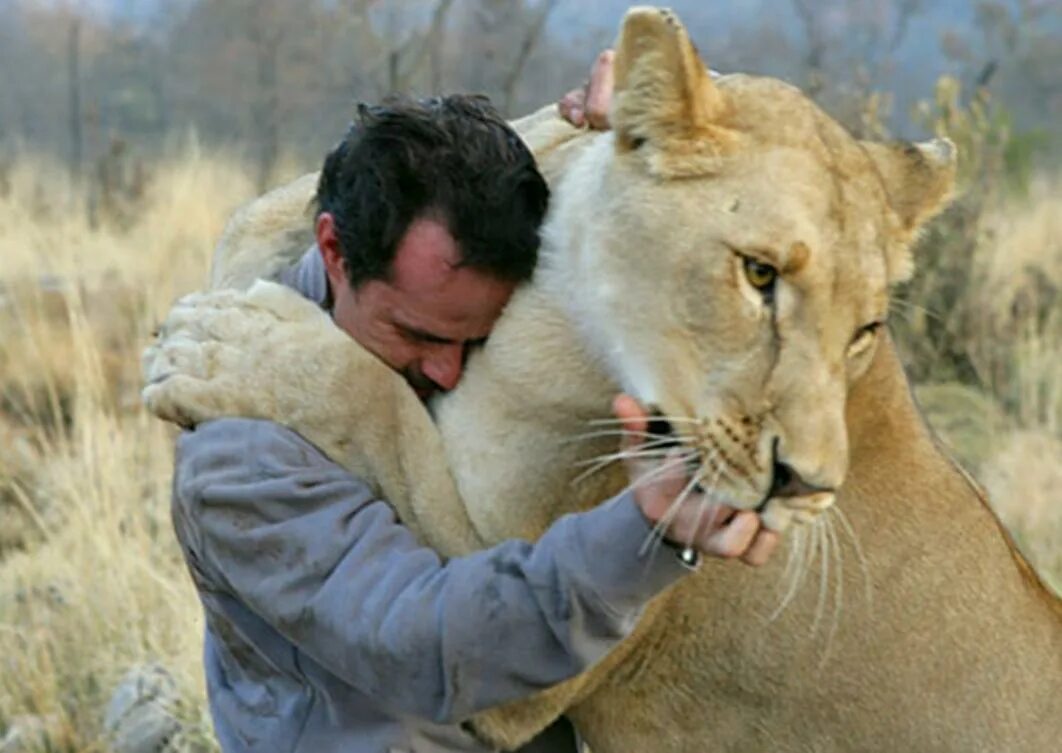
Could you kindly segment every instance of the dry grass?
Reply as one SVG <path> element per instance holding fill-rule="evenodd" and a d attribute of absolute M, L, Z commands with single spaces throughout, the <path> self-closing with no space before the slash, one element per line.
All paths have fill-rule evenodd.
<path fill-rule="evenodd" d="M 100 751 L 102 711 L 114 682 L 131 664 L 158 660 L 175 672 L 192 718 L 202 709 L 200 609 L 171 536 L 168 517 L 172 431 L 144 415 L 138 404 L 138 354 L 172 299 L 203 281 L 212 245 L 230 211 L 253 192 L 249 173 L 224 157 L 191 151 L 158 166 L 131 225 L 119 231 L 87 224 L 83 198 L 43 161 L 23 162 L 11 174 L 11 190 L 0 198 L 0 511 L 0 735 L 10 720 L 24 714 L 54 715 L 51 750 Z M 1062 187 L 1043 182 L 1029 202 L 995 213 L 979 238 L 962 297 L 969 313 L 962 330 L 985 375 L 985 390 L 931 386 L 922 393 L 945 434 L 985 482 L 1027 551 L 1057 584 L 1062 583 L 1062 513 L 1058 499 L 1062 380 L 1057 359 L 1061 342 L 1055 292 L 1062 283 L 1058 205 L 1062 202 Z M 1047 318 L 1030 317 L 1029 311 L 1043 312 L 1046 295 Z M 934 309 L 934 301 L 916 300 L 914 304 Z"/>
<path fill-rule="evenodd" d="M 1007 408 L 1017 429 L 1001 439 L 999 452 L 979 466 L 980 475 L 1001 515 L 1008 522 L 1026 553 L 1047 577 L 1057 592 L 1062 593 L 1062 383 L 1062 236 L 1062 183 L 1043 180 L 1033 185 L 1030 202 L 1008 206 L 996 216 L 977 260 L 984 274 L 978 286 L 980 302 L 974 338 L 987 383 Z"/>
<path fill-rule="evenodd" d="M 125 231 L 89 226 L 83 197 L 44 161 L 23 162 L 11 175 L 11 191 L 0 199 L 0 432 L 4 450 L 0 458 L 0 663 L 0 731 L 21 714 L 48 715 L 52 749 L 79 751 L 100 750 L 102 710 L 117 679 L 130 665 L 159 660 L 175 674 L 193 719 L 202 715 L 201 613 L 170 530 L 168 507 L 173 431 L 143 414 L 138 402 L 138 355 L 154 326 L 176 296 L 202 284 L 213 245 L 229 212 L 252 195 L 252 183 L 241 165 L 191 149 L 176 159 L 158 166 L 148 194 L 139 205 L 136 221 Z"/>

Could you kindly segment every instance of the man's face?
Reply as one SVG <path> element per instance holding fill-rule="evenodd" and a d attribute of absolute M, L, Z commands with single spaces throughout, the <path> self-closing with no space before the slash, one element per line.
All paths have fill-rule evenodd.
<path fill-rule="evenodd" d="M 328 274 L 334 300 L 333 320 L 359 343 L 405 377 L 421 399 L 457 386 L 469 349 L 483 343 L 517 285 L 466 267 L 454 267 L 460 258 L 459 248 L 444 224 L 431 218 L 415 219 L 399 243 L 389 279 L 362 282 L 356 290 L 350 286 L 336 240 L 332 215 L 323 212 L 317 220 L 317 238 Z"/>

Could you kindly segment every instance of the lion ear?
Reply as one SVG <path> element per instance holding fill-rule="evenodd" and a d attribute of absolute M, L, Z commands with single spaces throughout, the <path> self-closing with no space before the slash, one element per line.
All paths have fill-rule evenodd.
<path fill-rule="evenodd" d="M 668 9 L 634 7 L 626 13 L 616 45 L 614 64 L 615 89 L 610 119 L 619 151 L 627 151 L 648 145 L 657 157 L 657 167 L 666 168 L 660 159 L 670 154 L 677 159 L 663 160 L 678 169 L 682 159 L 694 159 L 682 171 L 700 170 L 705 166 L 696 164 L 697 157 L 712 158 L 728 152 L 735 139 L 735 134 L 722 126 L 730 109 L 726 96 L 714 83 L 677 16 Z"/>
<path fill-rule="evenodd" d="M 899 221 L 899 231 L 890 251 L 888 261 L 890 283 L 901 282 L 909 278 L 913 268 L 910 246 L 920 228 L 948 205 L 954 191 L 957 161 L 957 148 L 949 139 L 935 139 L 929 142 L 888 144 L 862 142 L 882 179 L 889 203 Z"/>

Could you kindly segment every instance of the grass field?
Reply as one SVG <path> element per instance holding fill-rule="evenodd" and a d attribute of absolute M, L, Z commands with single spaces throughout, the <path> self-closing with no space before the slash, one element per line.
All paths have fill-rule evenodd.
<path fill-rule="evenodd" d="M 154 660 L 169 668 L 178 682 L 185 718 L 202 728 L 201 613 L 170 532 L 168 506 L 173 430 L 146 416 L 139 406 L 139 353 L 172 300 L 203 281 L 213 243 L 232 208 L 252 195 L 251 174 L 232 159 L 191 149 L 153 167 L 147 187 L 118 222 L 103 216 L 91 225 L 86 197 L 44 160 L 25 160 L 13 166 L 0 185 L 0 536 L 0 736 L 27 714 L 44 719 L 52 750 L 96 751 L 102 748 L 101 720 L 110 690 L 127 667 Z M 899 333 L 923 382 L 917 393 L 942 435 L 984 484 L 1028 555 L 1057 589 L 1062 582 L 1062 366 L 1062 315 L 1057 304 L 1062 282 L 1062 184 L 1045 179 L 1034 182 L 1027 197 L 995 201 L 976 217 L 976 230 L 967 245 L 953 243 L 946 223 L 928 238 L 923 254 L 932 261 L 896 306 Z M 926 345 L 944 341 L 964 355 L 953 369 Z"/>

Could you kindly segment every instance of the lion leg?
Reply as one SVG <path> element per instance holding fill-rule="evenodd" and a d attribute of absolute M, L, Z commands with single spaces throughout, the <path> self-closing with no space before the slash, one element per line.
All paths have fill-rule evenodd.
<path fill-rule="evenodd" d="M 353 433 L 361 434 L 353 446 L 340 451 L 337 460 L 343 464 L 343 458 L 363 460 L 379 484 L 383 497 L 396 508 L 401 520 L 416 533 L 419 539 L 446 557 L 461 556 L 483 548 L 484 544 L 476 532 L 449 467 L 441 436 L 425 407 L 401 377 L 373 357 L 372 370 L 379 372 L 374 382 L 387 384 L 386 401 L 380 402 L 381 393 L 375 390 L 364 392 L 365 403 L 355 408 L 357 423 L 348 423 L 339 427 L 350 438 Z M 368 437 L 354 426 L 364 426 L 366 417 L 383 431 L 374 431 L 375 437 Z M 359 380 L 366 369 L 360 369 Z"/>

